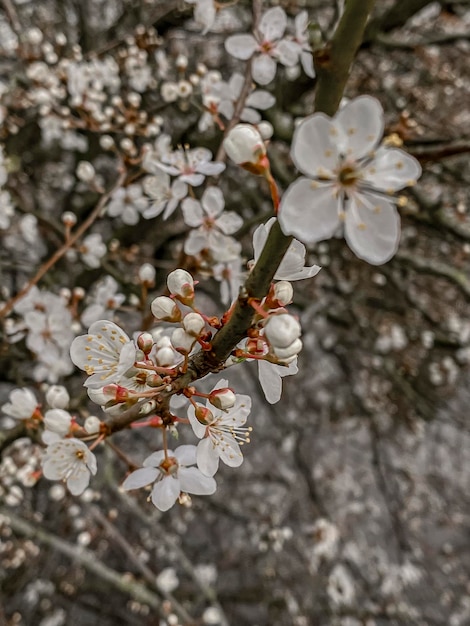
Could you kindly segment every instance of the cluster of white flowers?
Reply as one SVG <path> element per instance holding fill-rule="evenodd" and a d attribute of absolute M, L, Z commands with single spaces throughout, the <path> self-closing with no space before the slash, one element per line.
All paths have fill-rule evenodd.
<path fill-rule="evenodd" d="M 252 66 L 252 75 L 254 80 L 261 85 L 267 85 L 275 78 L 278 62 L 289 68 L 296 66 L 300 61 L 308 76 L 313 77 L 315 76 L 311 51 L 309 50 L 305 34 L 307 23 L 306 13 L 300 13 L 296 20 L 295 29 L 296 29 L 295 38 L 285 37 L 284 34 L 287 27 L 287 15 L 281 7 L 275 7 L 267 10 L 262 16 L 254 34 L 239 34 L 230 36 L 225 43 L 225 47 L 228 53 L 241 60 L 247 60 L 253 57 Z"/>
<path fill-rule="evenodd" d="M 169 219 L 180 206 L 186 238 L 175 246 L 176 255 L 199 278 L 212 277 L 220 282 L 222 302 L 230 307 L 220 318 L 204 314 L 196 305 L 195 280 L 186 269 L 176 269 L 167 276 L 168 294 L 152 298 L 153 321 L 142 312 L 159 266 L 149 249 L 136 243 L 128 253 L 139 255 L 140 271 L 133 274 L 142 296 L 124 295 L 117 263 L 113 274 L 83 282 L 89 289 L 60 290 L 59 295 L 33 286 L 13 307 L 5 326 L 10 343 L 22 341 L 35 359 L 28 373 L 36 383 L 57 383 L 73 372 L 73 364 L 85 371 L 88 396 L 107 414 L 110 423 L 134 411 L 134 426 L 156 426 L 164 432 L 162 449 L 151 454 L 123 481 L 124 490 L 150 487 L 152 503 L 163 512 L 189 495 L 214 494 L 219 461 L 236 468 L 243 462 L 242 446 L 250 440 L 251 426 L 246 425 L 251 408 L 250 396 L 235 393 L 226 379 L 219 380 L 208 394 L 179 383 L 206 350 L 210 354 L 215 333 L 229 323 L 238 299 L 250 308 L 251 324 L 228 356 L 226 351 L 214 371 L 245 361 L 257 361 L 260 383 L 269 404 L 280 401 L 283 377 L 295 374 L 302 345 L 300 321 L 286 309 L 293 301 L 292 281 L 314 277 L 321 267 L 306 264 L 306 246 L 342 234 L 356 255 L 375 265 L 388 261 L 398 249 L 400 221 L 393 194 L 416 181 L 421 171 L 417 161 L 400 149 L 380 143 L 384 128 L 383 110 L 376 99 L 365 95 L 344 105 L 332 119 L 319 112 L 299 122 L 292 141 L 291 157 L 302 176 L 293 182 L 281 197 L 270 167 L 268 151 L 274 127 L 261 116 L 277 102 L 269 86 L 281 64 L 288 79 L 303 71 L 310 78 L 315 77 L 306 10 L 289 20 L 283 8 L 276 6 L 261 14 L 251 33 L 236 32 L 224 38 L 226 51 L 238 60 L 250 61 L 251 72 L 223 74 L 179 52 L 170 53 L 154 29 L 140 26 L 113 50 L 88 56 L 59 33 L 51 43 L 35 28 L 25 40 L 24 93 L 0 108 L 0 124 L 5 120 L 5 135 L 19 133 L 14 114 L 30 110 L 39 128 L 42 149 L 57 148 L 65 154 L 64 165 L 52 167 L 50 186 L 71 197 L 70 208 L 60 216 L 69 266 L 79 259 L 88 270 L 97 270 L 119 256 L 120 242 L 114 239 L 116 225 L 137 226 L 140 220 Z M 64 481 L 72 494 L 81 495 L 98 469 L 93 449 L 112 432 L 93 415 L 84 421 L 69 412 L 69 394 L 63 386 L 47 387 L 44 413 L 34 393 L 27 387 L 15 389 L 2 409 L 6 417 L 23 422 L 26 429 L 39 429 L 45 449 L 41 470 L 47 479 Z M 245 224 L 240 211 L 225 210 L 230 186 L 213 179 L 226 171 L 225 156 L 269 185 L 274 215 L 254 230 L 252 259 L 245 268 L 241 243 L 235 237 Z M 0 144 L 0 230 L 6 251 L 22 249 L 27 262 L 34 265 L 47 252 L 39 221 L 32 214 L 16 215 L 9 192 L 1 188 L 8 184 L 10 165 Z M 274 229 L 292 238 L 265 297 L 251 298 L 242 281 L 258 266 Z M 74 226 L 89 208 L 79 195 L 102 194 L 102 211 L 92 228 L 71 243 Z M 206 33 L 216 27 L 217 13 L 225 8 L 213 0 L 186 0 L 194 9 L 194 21 Z M 116 322 L 125 302 L 131 309 L 137 300 L 144 330 L 129 337 Z M 187 127 L 175 131 L 170 122 L 175 110 L 187 114 L 193 131 L 207 133 L 207 145 L 222 144 L 218 153 L 198 144 Z M 185 422 L 200 442 L 169 449 L 166 434 Z M 337 571 L 330 581 L 332 603 L 348 603 L 334 597 L 345 572 Z M 107 192 L 109 168 L 124 171 L 114 189 Z M 82 158 L 93 142 L 103 152 L 87 161 Z M 48 194 L 40 191 L 38 204 L 49 204 Z M 189 137 L 192 145 L 178 145 L 176 137 Z M 183 399 L 186 417 L 176 415 Z M 89 328 L 87 334 L 79 336 L 80 323 Z M 0 86 L 0 99 L 7 87 Z"/>

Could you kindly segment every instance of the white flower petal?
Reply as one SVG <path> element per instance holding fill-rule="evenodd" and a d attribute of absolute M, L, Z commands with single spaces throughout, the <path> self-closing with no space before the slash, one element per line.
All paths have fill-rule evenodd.
<path fill-rule="evenodd" d="M 359 159 L 370 153 L 375 147 L 383 135 L 384 125 L 384 118 L 382 106 L 378 100 L 370 96 L 361 96 L 349 102 L 338 112 L 333 121 L 334 125 L 337 129 L 339 133 L 340 150 L 348 157 L 355 159 Z"/>
<path fill-rule="evenodd" d="M 246 106 L 255 108 L 261 110 L 265 110 L 271 107 L 275 104 L 275 98 L 272 94 L 265 90 L 256 90 L 248 96 L 246 102 Z"/>
<path fill-rule="evenodd" d="M 180 486 L 182 491 L 185 492 L 196 495 L 210 495 L 216 492 L 216 482 L 213 478 L 203 474 L 197 467 L 181 467 L 179 471 Z"/>
<path fill-rule="evenodd" d="M 243 218 L 239 215 L 233 211 L 227 211 L 222 214 L 216 221 L 217 226 L 224 234 L 229 235 L 234 233 L 242 227 L 243 223 Z"/>
<path fill-rule="evenodd" d="M 202 473 L 207 476 L 213 476 L 217 472 L 219 464 L 219 455 L 217 449 L 209 437 L 206 437 L 200 441 L 197 447 L 197 466 Z"/>
<path fill-rule="evenodd" d="M 275 50 L 276 56 L 280 63 L 287 67 L 291 67 L 297 64 L 299 59 L 299 50 L 298 46 L 295 42 L 284 39 L 278 43 Z"/>
<path fill-rule="evenodd" d="M 358 257 L 374 265 L 383 264 L 392 258 L 398 247 L 400 236 L 400 218 L 395 206 L 384 198 L 362 194 L 356 194 L 348 203 L 345 222 L 345 237 L 349 246 Z"/>
<path fill-rule="evenodd" d="M 335 169 L 339 161 L 339 154 L 337 146 L 338 133 L 330 118 L 321 113 L 307 117 L 300 123 L 293 136 L 291 155 L 295 165 L 302 173 L 313 178 L 322 177 L 333 178 Z"/>
<path fill-rule="evenodd" d="M 313 78 L 317 75 L 314 68 L 313 57 L 312 53 L 309 51 L 302 51 L 300 55 L 300 59 L 302 67 L 305 73 L 308 77 Z"/>
<path fill-rule="evenodd" d="M 311 244 L 332 237 L 341 222 L 338 211 L 338 200 L 335 196 L 333 186 L 329 184 L 319 184 L 305 178 L 300 178 L 292 183 L 282 197 L 278 218 L 282 231 L 287 235 L 293 235 L 306 244 Z"/>
<path fill-rule="evenodd" d="M 184 221 L 189 227 L 195 228 L 201 226 L 203 222 L 204 218 L 203 210 L 200 202 L 190 197 L 186 197 L 182 203 L 181 208 L 183 215 Z"/>
<path fill-rule="evenodd" d="M 90 474 L 88 470 L 84 467 L 79 466 L 75 472 L 70 475 L 66 482 L 68 489 L 72 495 L 78 495 L 82 494 L 84 490 L 88 487 L 90 479 Z"/>
<path fill-rule="evenodd" d="M 196 464 L 196 446 L 192 445 L 182 445 L 177 447 L 174 454 L 180 465 L 188 466 Z"/>
<path fill-rule="evenodd" d="M 165 457 L 165 454 L 163 450 L 160 450 L 153 453 L 146 458 L 143 463 L 143 467 L 151 467 L 158 468 Z M 168 455 L 173 456 L 172 450 L 168 450 Z"/>
<path fill-rule="evenodd" d="M 259 23 L 258 29 L 265 41 L 269 41 L 271 42 L 281 38 L 287 26 L 287 17 L 285 11 L 280 7 L 273 7 L 275 8 L 268 9 L 262 16 Z"/>
<path fill-rule="evenodd" d="M 175 476 L 167 476 L 156 483 L 153 488 L 151 496 L 152 502 L 160 511 L 167 511 L 173 506 L 180 494 L 180 482 Z"/>
<path fill-rule="evenodd" d="M 253 36 L 248 34 L 241 34 L 239 35 L 231 35 L 225 42 L 225 48 L 228 53 L 238 59 L 243 60 L 249 60 L 257 48 L 258 44 Z"/>
<path fill-rule="evenodd" d="M 274 59 L 268 54 L 263 53 L 255 57 L 252 64 L 252 76 L 254 81 L 261 85 L 268 85 L 275 77 L 277 65 Z"/>
<path fill-rule="evenodd" d="M 224 196 L 220 188 L 213 186 L 206 188 L 203 194 L 201 201 L 204 210 L 209 217 L 215 218 L 223 211 L 225 204 Z"/>
<path fill-rule="evenodd" d="M 154 482 L 160 474 L 160 470 L 156 468 L 152 467 L 145 467 L 134 471 L 126 478 L 121 487 L 125 490 L 131 490 L 141 488 L 150 484 Z"/>
<path fill-rule="evenodd" d="M 402 150 L 395 148 L 380 147 L 377 151 L 374 158 L 368 167 L 363 170 L 363 179 L 371 184 L 377 189 L 393 192 L 415 183 L 421 174 L 421 166 L 417 160 Z"/>

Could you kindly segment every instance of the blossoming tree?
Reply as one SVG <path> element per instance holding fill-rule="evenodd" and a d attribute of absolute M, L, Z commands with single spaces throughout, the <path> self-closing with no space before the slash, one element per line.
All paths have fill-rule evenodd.
<path fill-rule="evenodd" d="M 113 39 L 99 30 L 100 2 L 93 3 L 88 31 L 83 7 L 71 9 L 75 21 L 63 32 L 55 32 L 28 2 L 3 2 L 1 52 L 16 77 L 0 81 L 0 233 L 11 262 L 0 303 L 8 392 L 2 407 L 5 423 L 1 433 L 0 491 L 7 507 L 0 509 L 13 530 L 72 555 L 69 548 L 6 510 L 24 500 L 23 487 L 48 489 L 53 502 L 91 501 L 103 489 L 113 490 L 123 507 L 137 507 L 143 520 L 155 512 L 184 515 L 194 507 L 208 507 L 220 481 L 242 466 L 247 448 L 253 477 L 256 473 L 256 451 L 262 443 L 251 387 L 245 390 L 239 371 L 258 372 L 259 385 L 274 415 L 284 387 L 296 389 L 295 374 L 310 366 L 300 353 L 311 336 L 303 330 L 293 282 L 312 285 L 326 273 L 336 250 L 358 268 L 388 264 L 401 251 L 401 223 L 408 195 L 421 177 L 426 154 L 410 154 L 405 143 L 414 137 L 413 119 L 390 115 L 390 95 L 359 89 L 353 63 L 381 32 L 404 23 L 426 3 L 394 4 L 384 13 L 375 10 L 374 0 L 349 0 L 326 7 L 296 3 L 219 3 L 212 0 L 187 0 L 186 4 L 150 1 L 138 3 L 138 20 L 124 1 L 120 18 L 110 2 L 102 16 L 117 28 Z M 78 551 L 72 554 L 83 566 L 130 595 L 142 611 L 157 609 L 163 624 L 191 624 L 196 619 L 172 593 L 176 587 L 170 574 L 156 581 L 145 562 L 131 556 L 144 581 L 128 585 Z M 319 534 L 308 567 L 315 572 L 339 550 L 339 531 L 320 507 L 311 532 Z M 354 604 L 354 583 L 347 567 L 340 563 L 331 569 L 326 588 L 332 615 Z M 191 608 L 203 624 L 229 624 L 223 608 L 202 575 L 189 568 L 208 606 Z M 419 580 L 420 575 L 405 558 L 395 578 Z M 22 457 L 21 488 L 7 475 L 16 457 Z M 111 535 L 110 521 L 95 506 L 91 512 Z M 243 486 L 236 482 L 231 496 L 242 503 Z M 188 53 L 194 43 L 206 51 L 202 57 Z M 390 346 L 400 342 L 400 331 L 390 332 Z M 82 532 L 80 541 L 85 549 L 94 538 Z M 362 316 L 354 310 L 358 328 L 367 328 Z M 133 551 L 120 534 L 120 544 L 129 555 Z M 454 280 L 470 293 L 465 277 Z M 280 549 L 289 536 L 276 536 Z M 388 274 L 374 273 L 376 283 Z M 381 612 L 370 608 L 370 620 Z"/>

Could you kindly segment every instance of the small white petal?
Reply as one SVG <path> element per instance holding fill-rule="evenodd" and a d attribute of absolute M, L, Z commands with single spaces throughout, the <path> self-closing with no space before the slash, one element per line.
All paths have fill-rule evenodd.
<path fill-rule="evenodd" d="M 192 445 L 180 445 L 175 449 L 174 455 L 178 461 L 180 465 L 188 466 L 196 464 L 196 446 Z"/>
<path fill-rule="evenodd" d="M 187 225 L 193 228 L 196 228 L 202 225 L 204 218 L 203 210 L 200 202 L 190 197 L 188 197 L 183 200 L 181 207 L 183 215 L 184 221 Z"/>
<path fill-rule="evenodd" d="M 195 467 L 181 467 L 178 472 L 181 490 L 188 493 L 196 495 L 210 495 L 215 493 L 217 485 L 213 478 L 203 474 L 200 470 Z"/>
<path fill-rule="evenodd" d="M 260 54 L 254 58 L 252 65 L 252 76 L 254 81 L 261 85 L 267 85 L 275 78 L 277 65 L 273 58 L 267 54 Z"/>
<path fill-rule="evenodd" d="M 160 471 L 153 467 L 145 467 L 134 471 L 126 478 L 121 487 L 125 490 L 131 490 L 141 488 L 148 485 L 156 480 L 160 473 Z"/>
<path fill-rule="evenodd" d="M 152 502 L 160 511 L 167 511 L 173 506 L 180 494 L 180 482 L 175 476 L 167 476 L 154 485 L 151 496 Z"/>
<path fill-rule="evenodd" d="M 206 188 L 201 199 L 201 203 L 206 213 L 210 217 L 215 218 L 223 211 L 225 204 L 224 196 L 220 188 L 214 186 Z"/>
<path fill-rule="evenodd" d="M 393 257 L 398 247 L 400 236 L 400 217 L 394 205 L 383 198 L 362 194 L 356 194 L 349 202 L 346 210 L 345 231 L 345 237 L 348 244 L 357 256 L 371 264 L 378 265 L 385 263 Z"/>
<path fill-rule="evenodd" d="M 393 191 L 397 191 L 415 182 L 421 176 L 421 166 L 417 160 L 402 150 L 395 148 L 380 147 L 377 151 L 369 166 L 362 172 L 364 180 L 370 183 L 377 189 L 385 190 L 389 192 Z"/>
<path fill-rule="evenodd" d="M 257 48 L 258 45 L 255 39 L 252 35 L 244 34 L 240 35 L 234 35 L 229 37 L 225 42 L 225 48 L 228 53 L 238 59 L 243 60 L 249 60 Z"/>
<path fill-rule="evenodd" d="M 200 441 L 197 447 L 197 466 L 204 475 L 209 476 L 214 476 L 218 469 L 219 463 L 219 455 L 216 448 L 210 438 L 206 437 Z"/>
<path fill-rule="evenodd" d="M 281 38 L 283 35 L 287 25 L 287 17 L 285 11 L 280 7 L 273 7 L 275 8 L 268 9 L 262 16 L 259 23 L 258 29 L 265 41 L 269 41 L 271 42 Z"/>

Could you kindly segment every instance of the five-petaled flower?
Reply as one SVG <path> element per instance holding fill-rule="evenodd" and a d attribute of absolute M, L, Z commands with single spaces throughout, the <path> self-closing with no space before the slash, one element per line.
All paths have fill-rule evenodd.
<path fill-rule="evenodd" d="M 96 456 L 89 450 L 85 443 L 75 438 L 68 438 L 51 443 L 46 450 L 42 462 L 43 473 L 46 478 L 52 480 L 61 480 L 65 481 L 68 489 L 73 495 L 80 495 L 87 488 L 90 478 L 90 474 L 96 474 L 97 468 Z"/>
<path fill-rule="evenodd" d="M 344 235 L 349 246 L 357 256 L 374 265 L 385 263 L 394 255 L 398 247 L 400 232 L 400 220 L 392 194 L 405 187 L 414 184 L 421 174 L 421 168 L 417 160 L 400 149 L 378 145 L 384 129 L 383 111 L 379 101 L 369 96 L 362 96 L 349 102 L 332 118 L 320 113 L 307 117 L 299 126 L 294 135 L 291 153 L 295 165 L 307 177 L 301 177 L 289 186 L 282 199 L 278 219 L 285 235 L 294 235 L 307 245 L 332 237 L 344 226 Z"/>
<path fill-rule="evenodd" d="M 216 489 L 216 483 L 213 478 L 205 475 L 196 467 L 190 467 L 196 464 L 196 447 L 192 445 L 181 445 L 175 451 L 169 450 L 165 451 L 161 450 L 153 453 L 143 461 L 143 467 L 133 472 L 127 477 L 122 486 L 125 491 L 140 488 L 152 484 L 151 498 L 152 502 L 159 510 L 164 511 L 170 509 L 182 493 L 187 493 L 197 495 L 212 495 Z"/>
<path fill-rule="evenodd" d="M 240 447 L 240 443 L 249 442 L 249 435 L 252 428 L 244 426 L 251 409 L 251 398 L 246 395 L 238 394 L 233 406 L 225 411 L 217 408 L 212 405 L 204 412 L 206 418 L 203 424 L 196 415 L 196 410 L 192 404 L 188 409 L 188 418 L 195 434 L 201 439 L 197 448 L 197 466 L 205 475 L 212 476 L 218 471 L 219 459 L 231 467 L 238 467 L 243 461 L 243 456 Z M 212 391 L 229 386 L 227 380 L 220 380 Z"/>

